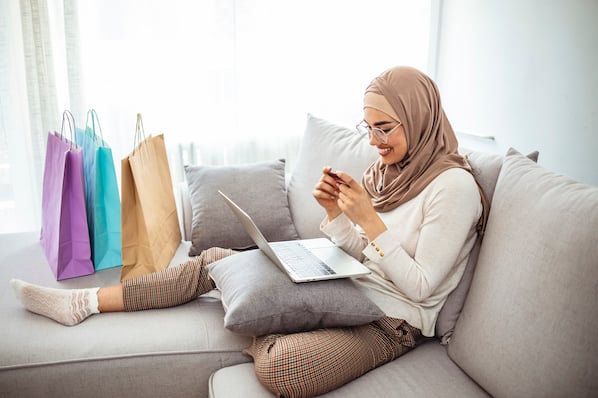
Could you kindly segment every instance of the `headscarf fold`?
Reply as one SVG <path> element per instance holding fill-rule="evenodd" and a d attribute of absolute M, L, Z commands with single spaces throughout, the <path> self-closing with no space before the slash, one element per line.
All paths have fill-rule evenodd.
<path fill-rule="evenodd" d="M 471 173 L 471 167 L 465 158 L 458 153 L 458 143 L 453 130 L 443 110 L 437 86 L 429 77 L 416 69 L 409 67 L 396 67 L 387 70 L 372 81 L 366 90 L 364 107 L 368 107 L 368 92 L 382 95 L 388 102 L 403 125 L 406 134 L 407 148 L 406 156 L 398 163 L 386 165 L 379 159 L 369 166 L 362 178 L 362 185 L 372 198 L 372 204 L 378 213 L 392 210 L 416 196 L 435 178 L 444 171 L 451 168 L 462 168 Z M 482 190 L 480 189 L 484 211 L 478 229 L 482 233 L 487 214 L 487 202 Z"/>

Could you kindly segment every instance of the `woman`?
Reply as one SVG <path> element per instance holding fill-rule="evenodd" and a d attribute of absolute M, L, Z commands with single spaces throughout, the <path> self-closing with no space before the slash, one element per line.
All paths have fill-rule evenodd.
<path fill-rule="evenodd" d="M 437 88 L 430 78 L 413 68 L 399 67 L 387 70 L 371 82 L 364 96 L 364 119 L 357 128 L 369 134 L 370 144 L 377 149 L 380 158 L 365 171 L 360 184 L 345 172 L 332 173 L 331 167 L 326 167 L 312 194 L 327 213 L 321 228 L 334 242 L 371 269 L 372 273 L 355 281 L 386 314 L 384 318 L 364 326 L 318 330 L 286 335 L 259 336 L 245 352 L 253 357 L 258 378 L 270 390 L 283 397 L 308 397 L 330 391 L 395 358 L 415 347 L 421 336 L 433 336 L 436 318 L 448 295 L 459 282 L 485 213 L 484 202 L 467 162 L 457 151 L 457 140 L 442 108 Z M 126 280 L 120 285 L 100 289 L 58 290 L 31 285 L 20 281 L 10 281 L 27 309 L 69 325 L 77 324 L 93 313 L 167 307 L 187 302 L 215 287 L 203 266 L 234 252 L 224 249 L 212 248 L 185 264 L 156 273 Z"/>

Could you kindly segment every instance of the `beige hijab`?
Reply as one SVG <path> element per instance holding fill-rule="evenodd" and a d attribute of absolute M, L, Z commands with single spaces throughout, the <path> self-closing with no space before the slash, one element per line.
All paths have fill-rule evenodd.
<path fill-rule="evenodd" d="M 451 126 L 442 108 L 439 93 L 436 85 L 429 77 L 414 68 L 406 67 L 396 67 L 387 70 L 371 82 L 366 91 L 364 107 L 370 106 L 379 109 L 385 106 L 381 105 L 380 96 L 384 97 L 395 113 L 385 112 L 392 117 L 398 117 L 403 124 L 406 135 L 408 149 L 405 158 L 400 162 L 390 165 L 384 165 L 379 158 L 365 171 L 361 184 L 370 195 L 375 209 L 380 212 L 387 212 L 414 198 L 436 177 L 445 170 L 452 168 L 463 168 L 471 173 L 471 168 L 465 158 L 458 154 L 458 142 Z M 480 189 L 484 211 L 480 226 L 480 231 L 485 223 L 487 208 L 483 193 Z"/>

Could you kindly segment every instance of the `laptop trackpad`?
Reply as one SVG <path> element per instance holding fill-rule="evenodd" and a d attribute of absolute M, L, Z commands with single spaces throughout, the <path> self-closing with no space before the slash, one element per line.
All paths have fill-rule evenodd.
<path fill-rule="evenodd" d="M 347 260 L 351 259 L 354 260 L 353 258 L 341 249 L 335 246 L 331 246 L 327 247 L 320 247 L 310 248 L 310 251 L 316 255 L 319 259 L 332 266 L 336 267 L 340 266 L 344 268 L 343 264 L 347 265 Z"/>

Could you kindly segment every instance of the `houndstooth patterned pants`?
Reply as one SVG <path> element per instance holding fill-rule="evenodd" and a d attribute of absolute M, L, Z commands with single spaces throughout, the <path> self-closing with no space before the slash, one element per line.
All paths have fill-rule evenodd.
<path fill-rule="evenodd" d="M 153 273 L 139 276 L 122 281 L 125 311 L 136 311 L 150 309 L 170 307 L 180 305 L 195 299 L 200 295 L 214 289 L 215 285 L 209 276 L 206 265 L 235 253 L 232 249 L 210 248 L 188 262 Z"/>
<path fill-rule="evenodd" d="M 270 335 L 254 338 L 253 345 L 244 352 L 252 356 L 254 360 L 256 374 L 261 383 L 281 398 L 310 397 L 322 394 L 337 388 L 361 376 L 371 370 L 395 359 L 414 348 L 421 335 L 420 330 L 411 326 L 403 320 L 387 317 L 363 326 L 324 329 L 285 335 Z"/>
<path fill-rule="evenodd" d="M 324 329 L 291 334 L 273 334 L 254 338 L 253 344 L 243 352 L 253 357 L 257 376 L 261 383 L 277 395 L 285 398 L 310 397 L 325 393 L 343 385 L 415 348 L 421 335 L 420 330 L 399 319 L 387 317 L 363 326 Z M 133 278 L 123 281 L 123 296 L 126 311 L 133 311 L 176 306 L 190 301 L 215 288 L 205 265 L 235 253 L 230 249 L 210 248 L 186 263 L 154 273 Z"/>

